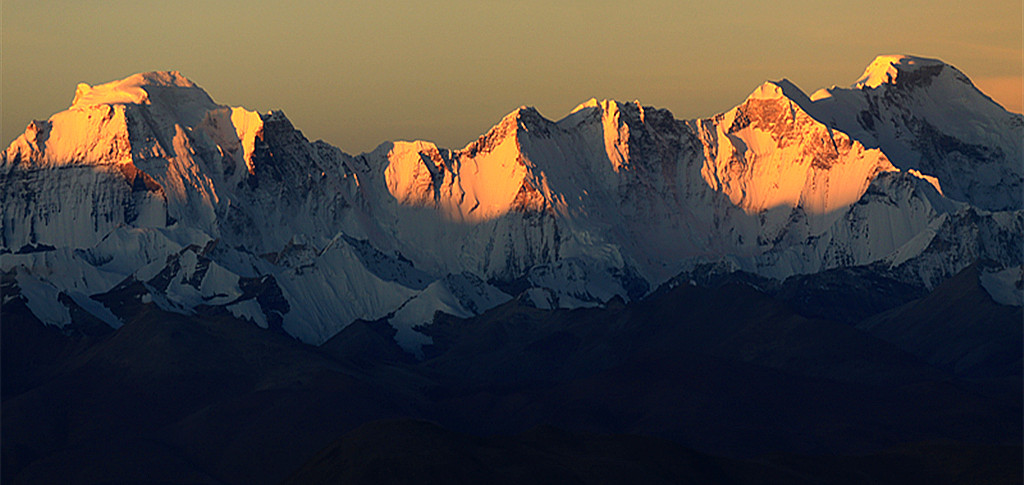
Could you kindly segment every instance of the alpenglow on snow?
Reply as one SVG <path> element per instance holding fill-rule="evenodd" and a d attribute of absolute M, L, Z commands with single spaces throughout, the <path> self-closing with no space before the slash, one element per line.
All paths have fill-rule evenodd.
<path fill-rule="evenodd" d="M 431 339 L 415 329 L 439 312 L 468 317 L 514 298 L 541 308 L 598 306 L 617 296 L 634 301 L 675 276 L 700 271 L 743 271 L 777 279 L 835 268 L 872 265 L 905 282 L 929 289 L 972 263 L 984 261 L 986 288 L 1004 302 L 1020 304 L 1024 180 L 1024 116 L 1008 112 L 978 90 L 964 74 L 941 61 L 905 56 L 878 57 L 852 87 L 821 90 L 809 97 L 790 81 L 766 82 L 735 108 L 707 119 L 678 120 L 667 110 L 614 101 L 589 100 L 556 122 L 525 106 L 512 112 L 477 140 L 456 151 L 425 142 L 389 142 L 368 153 L 351 156 L 322 141 L 309 142 L 280 111 L 263 114 L 216 104 L 200 87 L 176 72 L 149 72 L 99 86 L 79 85 L 71 107 L 43 121 L 35 121 L 3 152 L 0 169 L 3 187 L 2 270 L 14 291 L 3 298 L 23 298 L 36 317 L 48 324 L 65 326 L 83 311 L 117 328 L 123 322 L 117 302 L 127 299 L 182 313 L 222 312 L 318 345 L 357 319 L 390 321 L 402 346 L 414 353 Z"/>

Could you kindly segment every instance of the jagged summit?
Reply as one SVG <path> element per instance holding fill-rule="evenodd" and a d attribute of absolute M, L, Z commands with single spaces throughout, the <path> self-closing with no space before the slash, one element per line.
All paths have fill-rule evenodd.
<path fill-rule="evenodd" d="M 635 109 L 642 113 L 647 107 L 644 106 L 637 100 L 626 102 L 609 99 L 598 100 L 597 98 L 592 98 L 579 104 L 569 112 L 566 118 L 570 117 L 578 112 L 589 109 L 597 109 L 604 113 L 615 113 L 625 109 Z"/>
<path fill-rule="evenodd" d="M 546 131 L 553 122 L 542 115 L 533 107 L 524 105 L 507 114 L 484 134 L 477 139 L 467 144 L 461 151 L 469 153 L 487 152 L 506 138 L 523 130 L 533 130 Z"/>
<path fill-rule="evenodd" d="M 541 129 L 554 122 L 543 116 L 535 107 L 523 105 L 511 112 L 503 118 L 499 125 L 514 123 L 519 129 Z"/>

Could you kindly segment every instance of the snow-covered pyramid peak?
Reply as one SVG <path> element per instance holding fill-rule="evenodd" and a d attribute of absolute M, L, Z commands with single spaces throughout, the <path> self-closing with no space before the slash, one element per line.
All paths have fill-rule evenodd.
<path fill-rule="evenodd" d="M 778 208 L 782 217 L 789 217 L 789 210 L 794 207 L 819 216 L 837 213 L 858 200 L 863 194 L 871 180 L 881 172 L 895 170 L 889 160 L 880 151 L 867 149 L 841 132 L 831 129 L 808 112 L 809 99 L 797 86 L 787 80 L 766 82 L 752 92 L 742 104 L 731 110 L 701 123 L 701 128 L 708 131 L 702 137 L 711 146 L 706 152 L 714 155 L 714 162 L 700 173 L 709 186 L 728 195 L 731 202 L 751 215 Z M 830 216 L 816 223 L 827 226 L 833 222 Z"/>
<path fill-rule="evenodd" d="M 540 133 L 547 131 L 553 122 L 542 115 L 533 107 L 523 105 L 507 114 L 487 132 L 465 146 L 461 151 L 469 153 L 488 152 L 507 138 L 514 137 L 522 131 L 532 131 Z"/>
<path fill-rule="evenodd" d="M 810 98 L 798 87 L 786 78 L 778 81 L 768 81 L 764 83 L 756 89 L 748 96 L 747 100 L 756 99 L 776 99 L 787 98 L 802 105 Z"/>

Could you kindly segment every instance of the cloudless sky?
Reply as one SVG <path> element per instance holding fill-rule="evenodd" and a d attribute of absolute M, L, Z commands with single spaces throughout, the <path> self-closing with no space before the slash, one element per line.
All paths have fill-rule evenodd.
<path fill-rule="evenodd" d="M 281 108 L 309 139 L 323 139 L 350 153 L 370 150 L 383 141 L 421 138 L 460 149 L 520 105 L 534 106 L 548 118 L 559 120 L 576 105 L 592 97 L 631 100 L 671 110 L 679 118 L 706 117 L 732 108 L 764 81 L 789 78 L 809 94 L 822 87 L 851 85 L 876 55 L 902 53 L 939 58 L 957 67 L 1004 107 L 1020 113 L 1024 104 L 1024 4 L 1021 0 L 923 1 L 870 0 L 837 2 L 801 0 L 696 2 L 675 0 L 595 1 L 560 0 L 411 2 L 405 1 L 161 1 L 3 0 L 0 58 L 2 141 L 6 147 L 32 119 L 44 119 L 70 105 L 78 82 L 99 84 L 149 70 L 178 70 L 205 89 L 218 103 L 262 111 Z"/>

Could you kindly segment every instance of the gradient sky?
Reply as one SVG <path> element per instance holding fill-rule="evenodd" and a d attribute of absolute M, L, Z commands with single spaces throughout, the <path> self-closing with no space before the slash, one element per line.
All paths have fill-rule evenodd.
<path fill-rule="evenodd" d="M 902 53 L 939 58 L 961 69 L 984 91 L 1013 112 L 1024 109 L 1024 4 L 1020 0 L 827 2 L 805 0 L 689 2 L 672 0 L 622 1 L 526 1 L 456 0 L 435 4 L 387 0 L 369 2 L 277 1 L 72 1 L 4 0 L 2 7 L 2 56 L 0 60 L 2 139 L 5 146 L 33 119 L 44 119 L 70 105 L 78 82 L 98 84 L 153 70 L 178 70 L 204 88 L 219 103 L 262 111 L 281 108 L 309 139 L 323 139 L 350 153 L 364 152 L 389 139 L 423 139 L 460 149 L 520 105 L 534 106 L 548 118 L 559 120 L 576 105 L 592 97 L 632 100 L 671 110 L 678 118 L 704 117 L 732 108 L 765 80 L 790 79 L 809 94 L 822 87 L 851 85 L 876 55 Z"/>

